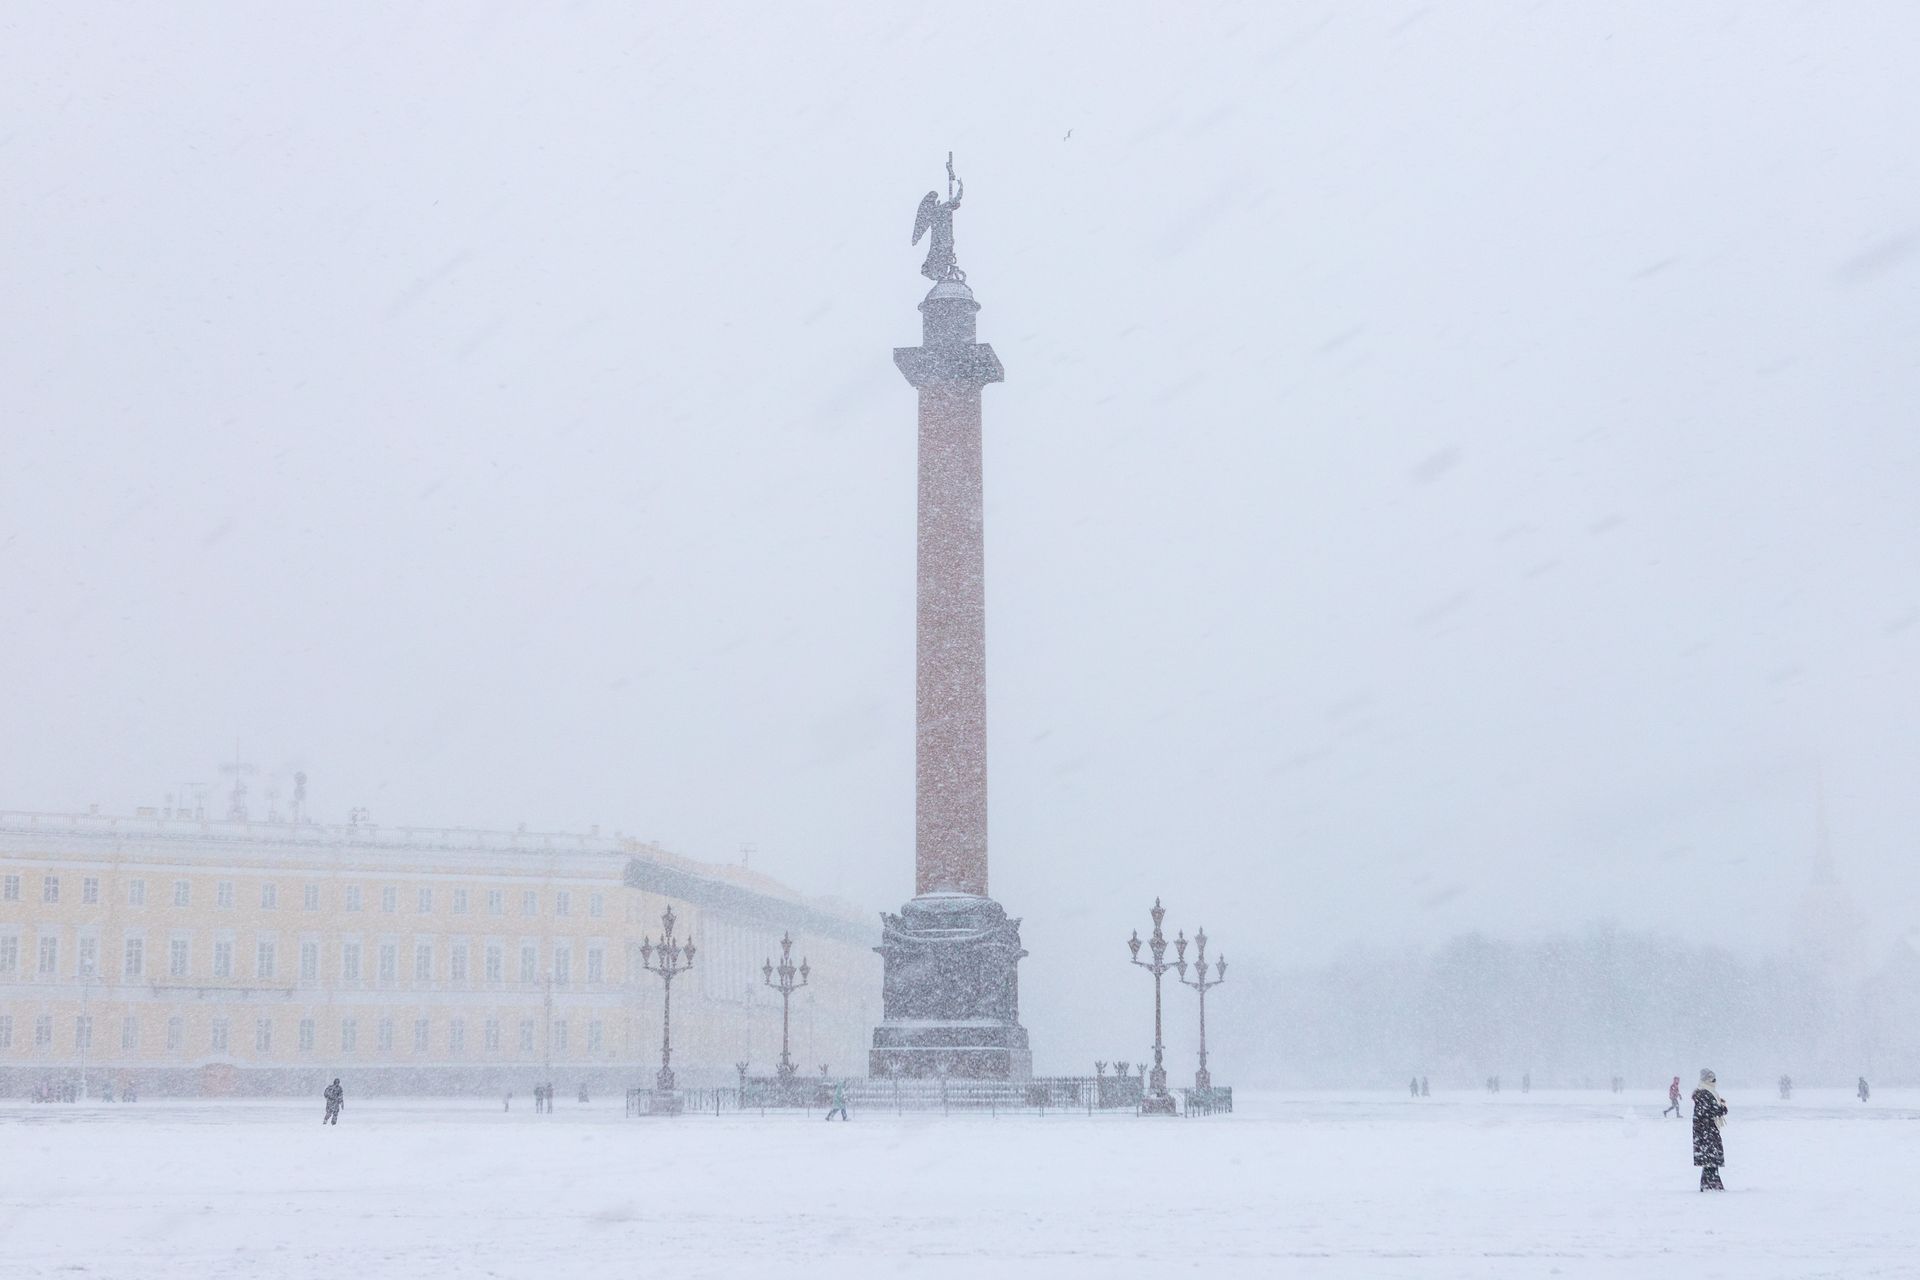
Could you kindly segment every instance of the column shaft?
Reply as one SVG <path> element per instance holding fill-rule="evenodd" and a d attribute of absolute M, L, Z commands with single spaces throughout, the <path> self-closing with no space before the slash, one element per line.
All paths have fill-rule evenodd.
<path fill-rule="evenodd" d="M 916 892 L 988 893 L 984 556 L 982 505 L 981 383 L 943 380 L 920 385 L 917 589 Z"/>

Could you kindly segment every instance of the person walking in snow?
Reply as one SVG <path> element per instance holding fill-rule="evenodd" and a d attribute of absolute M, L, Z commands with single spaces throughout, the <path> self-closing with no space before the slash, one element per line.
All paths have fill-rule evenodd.
<path fill-rule="evenodd" d="M 1419 1079 L 1419 1095 L 1424 1098 L 1430 1096 L 1427 1077 L 1421 1076 Z"/>
<path fill-rule="evenodd" d="M 1859 1076 L 1857 1084 L 1857 1093 L 1859 1100 L 1863 1103 L 1868 1101 L 1870 1094 L 1868 1083 L 1863 1076 Z"/>
<path fill-rule="evenodd" d="M 847 1111 L 847 1100 L 843 1081 L 835 1081 L 832 1096 L 832 1107 L 826 1115 L 825 1119 L 830 1122 L 837 1113 L 844 1122 L 851 1121 Z"/>
<path fill-rule="evenodd" d="M 1673 1114 L 1677 1118 L 1681 1118 L 1681 1108 L 1680 1104 L 1681 1094 L 1680 1077 L 1677 1075 L 1672 1078 L 1668 1091 L 1669 1107 L 1662 1112 L 1663 1117 L 1669 1113 Z"/>
<path fill-rule="evenodd" d="M 1417 1099 L 1419 1096 L 1419 1079 L 1416 1075 L 1410 1082 L 1410 1096 Z"/>
<path fill-rule="evenodd" d="M 322 1092 L 325 1106 L 323 1124 L 332 1124 L 337 1126 L 339 1116 L 344 1100 L 344 1092 L 338 1077 Z"/>
<path fill-rule="evenodd" d="M 1716 1090 L 1717 1078 L 1711 1070 L 1703 1068 L 1700 1073 L 1700 1084 L 1692 1094 L 1693 1112 L 1692 1146 L 1694 1164 L 1702 1169 L 1700 1190 L 1725 1190 L 1718 1172 L 1725 1162 L 1721 1131 L 1729 1108 Z"/>
<path fill-rule="evenodd" d="M 1792 1083 L 1790 1075 L 1783 1074 L 1779 1081 L 1779 1095 L 1782 1100 L 1790 1100 L 1792 1092 Z"/>

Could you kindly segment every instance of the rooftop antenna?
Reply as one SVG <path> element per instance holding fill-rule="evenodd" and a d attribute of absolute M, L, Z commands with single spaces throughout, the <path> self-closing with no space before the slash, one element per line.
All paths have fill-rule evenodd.
<path fill-rule="evenodd" d="M 752 854 L 757 851 L 757 845 L 750 843 L 743 843 L 739 846 L 742 869 L 750 869 Z"/>
<path fill-rule="evenodd" d="M 307 775 L 304 771 L 296 771 L 293 776 L 293 790 L 291 802 L 291 821 L 297 825 L 302 821 L 305 810 Z"/>
<path fill-rule="evenodd" d="M 240 742 L 236 739 L 234 759 L 231 764 L 221 766 L 221 771 L 234 777 L 233 787 L 229 795 L 229 806 L 227 817 L 229 821 L 245 823 L 248 819 L 246 776 L 256 772 L 253 765 L 243 762 L 240 756 Z"/>
<path fill-rule="evenodd" d="M 197 821 L 205 821 L 205 802 L 210 792 L 210 784 L 204 782 L 190 781 L 179 783 L 178 804 L 175 816 L 184 819 L 190 816 Z M 189 808 L 189 797 L 191 797 L 191 808 Z"/>

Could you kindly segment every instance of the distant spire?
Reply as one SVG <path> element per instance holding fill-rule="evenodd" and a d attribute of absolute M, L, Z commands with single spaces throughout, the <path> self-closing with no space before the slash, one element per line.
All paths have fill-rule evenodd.
<path fill-rule="evenodd" d="M 1839 879 L 1829 839 L 1823 769 L 1816 769 L 1816 827 L 1812 882 L 1816 885 L 1827 886 L 1838 885 Z"/>
<path fill-rule="evenodd" d="M 1846 969 L 1860 957 L 1861 932 L 1866 922 L 1841 883 L 1829 836 L 1823 770 L 1816 770 L 1816 823 L 1811 878 L 1801 897 L 1798 931 L 1801 943 L 1822 965 L 1835 972 Z"/>

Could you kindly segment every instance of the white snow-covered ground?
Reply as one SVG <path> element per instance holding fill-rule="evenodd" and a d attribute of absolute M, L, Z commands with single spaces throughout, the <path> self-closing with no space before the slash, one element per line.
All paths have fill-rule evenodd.
<path fill-rule="evenodd" d="M 1076 1115 L 950 1118 L 861 1113 L 848 1125 L 797 1115 L 625 1120 L 618 1103 L 562 1104 L 552 1118 L 478 1102 L 352 1100 L 340 1128 L 321 1129 L 318 1102 L 142 1103 L 133 1106 L 0 1104 L 0 1277 L 374 1280 L 378 1277 L 970 1277 L 1514 1277 L 1835 1278 L 1920 1277 L 1920 1092 L 1882 1091 L 1866 1106 L 1839 1092 L 1804 1091 L 1789 1105 L 1731 1087 L 1725 1195 L 1698 1194 L 1685 1123 L 1659 1117 L 1662 1101 L 1573 1093 L 1448 1094 L 1419 1102 L 1383 1094 L 1243 1094 L 1238 1114 L 1186 1121 Z"/>

